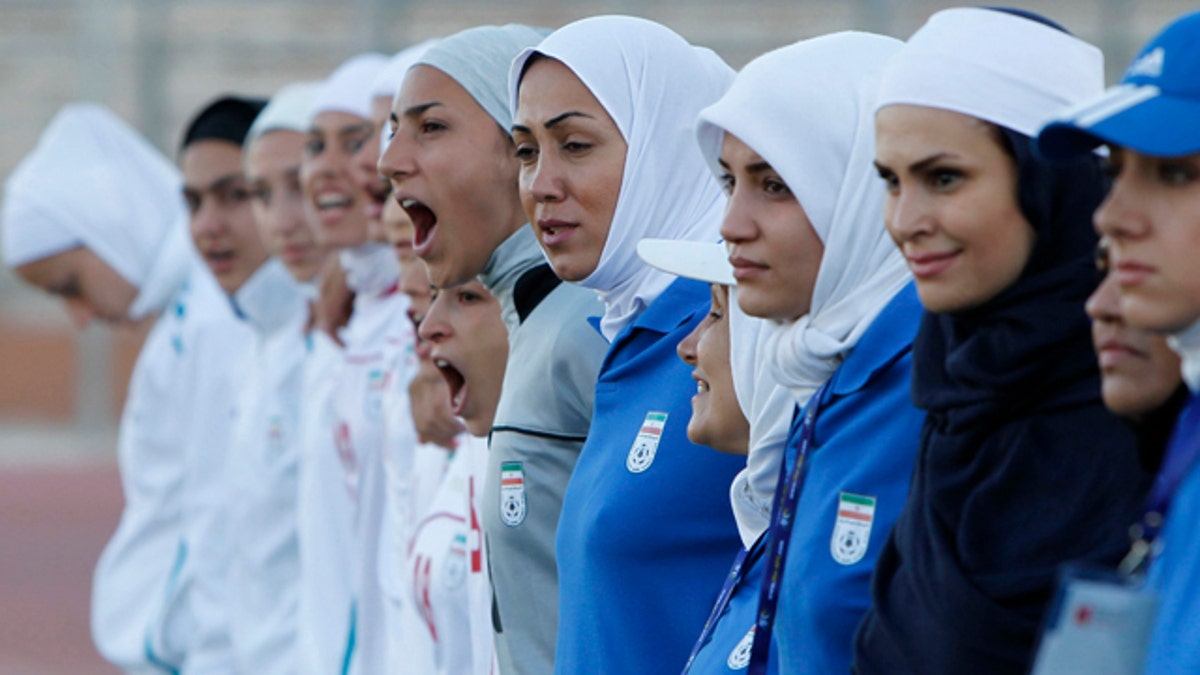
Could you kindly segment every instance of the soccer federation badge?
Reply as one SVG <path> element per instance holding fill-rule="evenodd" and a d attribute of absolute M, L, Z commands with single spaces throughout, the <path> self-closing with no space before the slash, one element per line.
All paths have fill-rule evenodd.
<path fill-rule="evenodd" d="M 508 527 L 516 527 L 522 524 L 527 514 L 527 506 L 524 481 L 523 465 L 519 462 L 504 462 L 501 467 L 501 481 L 500 490 L 501 498 L 500 511 L 502 520 Z"/>
<path fill-rule="evenodd" d="M 832 557 L 839 564 L 850 565 L 858 562 L 863 558 L 867 550 L 873 523 L 876 505 L 876 497 L 841 492 L 838 499 L 837 518 L 830 545 Z"/>
<path fill-rule="evenodd" d="M 730 653 L 727 658 L 726 665 L 731 670 L 739 670 L 746 669 L 750 663 L 754 639 L 755 627 L 753 624 L 749 630 Z"/>
<path fill-rule="evenodd" d="M 632 473 L 641 473 L 647 470 L 653 462 L 668 418 L 668 413 L 650 411 L 646 415 L 642 425 L 629 451 L 626 462 L 627 469 Z"/>

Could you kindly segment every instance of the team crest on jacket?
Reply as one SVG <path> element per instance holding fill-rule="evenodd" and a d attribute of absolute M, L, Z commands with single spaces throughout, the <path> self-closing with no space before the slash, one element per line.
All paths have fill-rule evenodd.
<path fill-rule="evenodd" d="M 367 374 L 367 396 L 365 406 L 366 419 L 376 420 L 382 418 L 382 407 L 383 397 L 388 385 L 388 375 L 386 371 L 380 368 L 374 368 Z"/>
<path fill-rule="evenodd" d="M 755 631 L 755 627 L 753 624 L 749 630 L 730 653 L 726 662 L 727 667 L 731 670 L 741 670 L 747 668 L 750 662 L 753 645 Z"/>
<path fill-rule="evenodd" d="M 523 465 L 519 462 L 504 462 L 501 467 L 501 500 L 500 509 L 502 521 L 509 527 L 516 527 L 522 524 L 527 514 L 527 506 L 524 483 Z"/>
<path fill-rule="evenodd" d="M 455 589 L 461 587 L 467 577 L 467 543 L 465 534 L 459 532 L 454 538 L 450 545 L 447 556 L 443 564 L 443 584 L 450 589 Z"/>
<path fill-rule="evenodd" d="M 269 420 L 267 432 L 269 452 L 272 458 L 281 455 L 283 451 L 284 434 L 282 417 L 278 415 L 272 415 Z"/>
<path fill-rule="evenodd" d="M 832 557 L 839 564 L 850 565 L 858 562 L 863 558 L 867 550 L 874 518 L 876 503 L 876 497 L 840 492 L 838 501 L 836 522 L 830 545 Z"/>
<path fill-rule="evenodd" d="M 647 470 L 653 463 L 668 417 L 667 413 L 651 411 L 647 413 L 640 429 L 629 451 L 626 462 L 627 469 L 632 473 L 641 473 Z"/>

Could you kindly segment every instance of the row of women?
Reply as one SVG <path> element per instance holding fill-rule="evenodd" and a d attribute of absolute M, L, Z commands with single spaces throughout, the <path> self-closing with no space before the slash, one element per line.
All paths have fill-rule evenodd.
<path fill-rule="evenodd" d="M 762 55 L 736 74 L 715 54 L 646 19 L 590 17 L 552 32 L 518 25 L 477 27 L 396 54 L 356 56 L 319 83 L 288 86 L 267 102 L 225 96 L 198 113 L 184 132 L 176 169 L 110 113 L 92 104 L 66 107 L 6 184 L 3 255 L 25 280 L 63 298 L 76 317 L 125 321 L 159 313 L 134 373 L 119 443 L 127 510 L 96 571 L 92 626 L 102 653 L 128 672 L 345 673 L 1183 673 L 1200 672 L 1199 409 L 1200 286 L 1200 13 L 1175 20 L 1139 54 L 1117 87 L 1104 91 L 1102 53 L 1050 20 L 1018 10 L 961 8 L 937 12 L 907 41 L 856 31 L 817 36 Z"/>

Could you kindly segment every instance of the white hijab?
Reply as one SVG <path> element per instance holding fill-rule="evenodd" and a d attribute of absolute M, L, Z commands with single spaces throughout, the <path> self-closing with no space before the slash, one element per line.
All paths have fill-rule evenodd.
<path fill-rule="evenodd" d="M 1181 368 L 1183 378 L 1190 391 L 1194 393 L 1200 392 L 1200 320 L 1185 329 L 1168 337 L 1168 342 L 1172 349 L 1180 355 L 1182 361 Z"/>
<path fill-rule="evenodd" d="M 982 119 L 1033 137 L 1053 114 L 1099 96 L 1104 91 L 1102 50 L 1066 32 L 1025 17 L 982 7 L 961 7 L 938 11 L 907 41 L 902 51 L 890 61 L 878 90 L 875 109 L 894 104 L 918 105 L 943 109 Z"/>
<path fill-rule="evenodd" d="M 375 81 L 388 63 L 388 58 L 379 53 L 368 53 L 351 58 L 336 69 L 325 81 L 312 107 L 312 118 L 329 111 L 346 112 L 369 122 Z M 359 246 L 339 251 L 339 261 L 347 276 L 347 284 L 357 295 L 374 296 L 384 293 L 394 285 L 399 275 L 399 268 L 393 252 L 385 244 L 369 241 Z"/>
<path fill-rule="evenodd" d="M 295 82 L 284 86 L 272 96 L 267 104 L 255 119 L 249 130 L 243 143 L 244 148 L 249 149 L 258 138 L 269 131 L 284 130 L 306 133 L 310 127 L 313 108 L 317 98 L 323 90 L 323 83 L 318 81 Z"/>
<path fill-rule="evenodd" d="M 387 63 L 377 74 L 371 86 L 371 99 L 385 97 L 393 101 L 408 70 L 419 61 L 424 54 L 436 41 L 432 40 L 427 40 L 397 52 L 388 59 Z"/>
<path fill-rule="evenodd" d="M 373 87 L 376 79 L 388 63 L 389 58 L 379 53 L 366 53 L 347 59 L 325 79 L 312 106 L 312 116 L 331 111 L 345 112 L 369 120 L 373 100 Z"/>
<path fill-rule="evenodd" d="M 702 112 L 696 135 L 714 173 L 723 171 L 717 163 L 725 131 L 733 134 L 761 155 L 781 175 L 801 204 L 825 247 L 808 314 L 795 321 L 773 323 L 764 348 L 775 379 L 790 390 L 794 400 L 801 405 L 830 377 L 882 309 L 911 278 L 905 262 L 885 230 L 882 215 L 884 187 L 874 169 L 874 102 L 879 73 L 903 43 L 891 38 L 859 32 L 844 32 L 806 40 L 765 54 L 745 67 L 725 97 Z M 757 381 L 753 388 L 770 388 L 770 383 Z"/>
<path fill-rule="evenodd" d="M 769 525 L 780 465 L 790 428 L 793 410 L 796 404 L 789 390 L 777 382 L 774 376 L 774 359 L 766 358 L 769 343 L 775 331 L 774 323 L 746 315 L 737 304 L 736 287 L 732 287 L 730 293 L 730 363 L 735 393 L 750 427 L 746 467 L 736 476 L 730 487 L 732 509 L 744 544 L 749 549 Z"/>
<path fill-rule="evenodd" d="M 162 308 L 186 277 L 189 261 L 186 233 L 187 211 L 180 192 L 181 180 L 177 169 L 136 131 L 103 106 L 91 102 L 66 105 L 51 121 L 33 152 L 22 161 L 6 182 L 3 209 L 3 250 L 5 264 L 13 268 L 80 246 L 87 247 L 140 291 L 130 310 L 130 318 L 138 319 Z"/>
<path fill-rule="evenodd" d="M 717 242 L 725 201 L 719 185 L 707 169 L 695 143 L 693 121 L 699 111 L 725 93 L 735 73 L 711 50 L 692 46 L 670 29 L 648 20 L 621 16 L 603 16 L 576 21 L 554 32 L 534 49 L 528 49 L 513 62 L 509 80 L 512 104 L 515 111 L 519 79 L 525 63 L 534 52 L 558 60 L 572 70 L 612 117 L 628 146 L 619 198 L 597 269 L 579 284 L 597 290 L 606 307 L 600 329 L 609 340 L 634 320 L 675 278 L 644 263 L 636 254 L 636 244 L 645 237 Z"/>

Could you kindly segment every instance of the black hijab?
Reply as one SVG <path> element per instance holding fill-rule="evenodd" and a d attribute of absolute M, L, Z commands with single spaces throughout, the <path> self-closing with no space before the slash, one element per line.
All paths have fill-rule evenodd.
<path fill-rule="evenodd" d="M 1083 304 L 1096 285 L 1093 256 L 1096 239 L 1090 220 L 1104 193 L 1105 183 L 1098 160 L 1090 155 L 1067 164 L 1050 165 L 1033 154 L 1030 138 L 1007 129 L 999 131 L 1018 168 L 1018 206 L 1037 236 L 1030 257 L 1018 281 L 979 307 L 949 314 L 925 313 L 914 346 L 913 395 L 915 404 L 928 412 L 908 502 L 877 564 L 872 607 L 856 637 L 856 670 L 863 673 L 1025 673 L 1031 664 L 1037 632 L 1061 562 L 1080 559 L 1115 564 L 1128 547 L 1126 528 L 1136 517 L 1149 478 L 1139 469 L 1134 432 L 1102 406 L 1098 368 Z"/>
<path fill-rule="evenodd" d="M 1081 395 L 1098 401 L 1099 375 L 1084 304 L 1095 288 L 1094 254 L 1097 238 L 1090 218 L 1104 197 L 1105 179 L 1097 159 L 1090 155 L 1065 164 L 1048 164 L 1033 154 L 1030 137 L 999 127 L 1005 145 L 1015 159 L 1018 172 L 1018 204 L 1037 237 L 1031 255 L 1019 280 L 980 307 L 952 314 L 925 313 L 914 347 L 913 402 L 925 410 L 960 409 L 955 421 L 966 423 L 995 413 L 1009 414 L 1038 400 L 1039 394 L 1082 383 Z"/>

